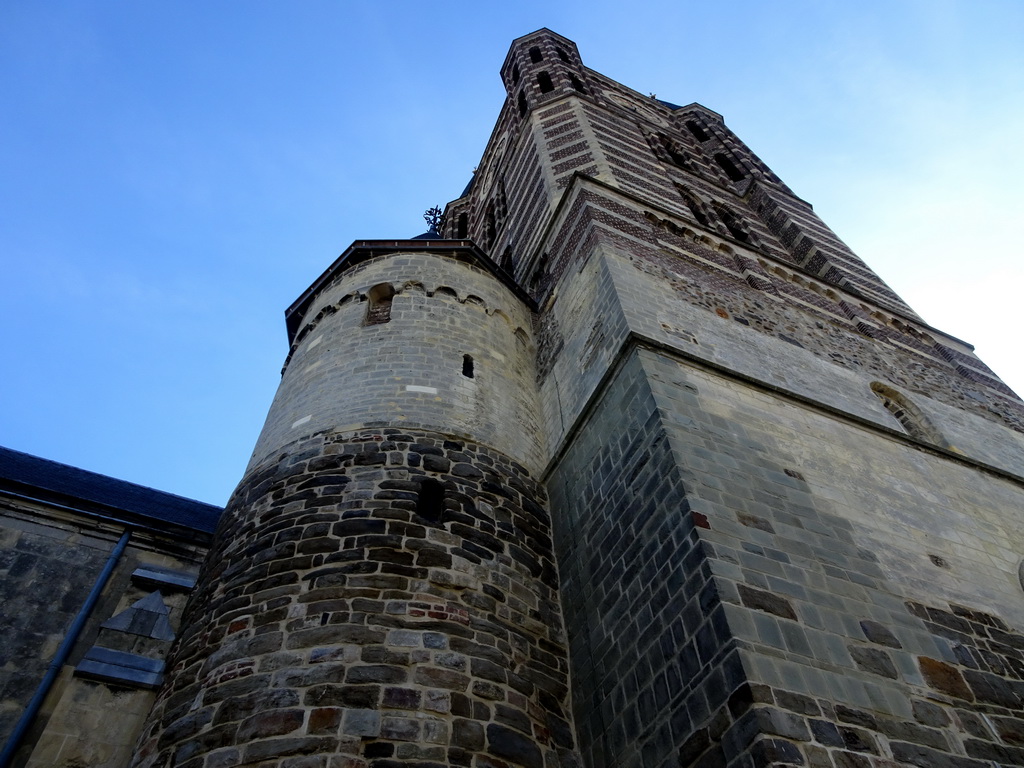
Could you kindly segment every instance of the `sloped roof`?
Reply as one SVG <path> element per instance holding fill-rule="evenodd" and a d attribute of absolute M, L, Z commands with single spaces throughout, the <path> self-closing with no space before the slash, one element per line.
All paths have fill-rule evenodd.
<path fill-rule="evenodd" d="M 80 511 L 115 516 L 129 523 L 134 521 L 154 527 L 175 526 L 205 533 L 212 533 L 223 510 L 219 507 L 9 449 L 0 447 L 0 493 L 6 491 L 74 508 Z"/>

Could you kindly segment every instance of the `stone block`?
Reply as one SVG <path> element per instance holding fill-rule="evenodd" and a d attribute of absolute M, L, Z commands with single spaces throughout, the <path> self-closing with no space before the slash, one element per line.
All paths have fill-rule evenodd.
<path fill-rule="evenodd" d="M 345 711 L 342 732 L 351 736 L 374 737 L 380 735 L 381 725 L 381 712 L 377 710 L 363 709 L 350 709 Z"/>

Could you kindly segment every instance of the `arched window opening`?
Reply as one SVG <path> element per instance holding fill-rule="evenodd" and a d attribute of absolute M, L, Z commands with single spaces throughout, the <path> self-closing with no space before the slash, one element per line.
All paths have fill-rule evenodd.
<path fill-rule="evenodd" d="M 730 158 L 723 154 L 719 153 L 714 155 L 714 159 L 726 174 L 732 181 L 740 181 L 746 177 L 741 170 L 734 164 Z"/>
<path fill-rule="evenodd" d="M 696 220 L 699 224 L 706 228 L 710 228 L 711 224 L 707 216 L 704 212 L 700 204 L 692 195 L 685 191 L 680 190 L 685 203 Z"/>
<path fill-rule="evenodd" d="M 520 70 L 518 64 L 514 64 L 512 71 L 513 84 L 518 84 L 520 79 Z"/>
<path fill-rule="evenodd" d="M 543 57 L 542 53 L 539 47 L 531 47 L 529 50 L 529 55 L 532 63 L 538 63 L 542 61 Z"/>
<path fill-rule="evenodd" d="M 570 74 L 570 80 L 573 87 L 576 91 L 582 94 L 586 93 L 583 83 L 574 75 Z"/>
<path fill-rule="evenodd" d="M 706 141 L 710 138 L 703 128 L 699 124 L 692 120 L 685 121 L 685 126 L 698 141 Z"/>
<path fill-rule="evenodd" d="M 488 206 L 485 217 L 485 243 L 488 250 L 493 246 L 497 232 L 496 220 L 493 201 Z"/>
<path fill-rule="evenodd" d="M 426 478 L 421 482 L 416 507 L 416 514 L 427 521 L 438 523 L 443 522 L 444 510 L 444 484 L 438 480 L 431 478 Z"/>
<path fill-rule="evenodd" d="M 744 228 L 738 217 L 730 210 L 722 206 L 716 206 L 716 211 L 732 237 L 737 240 L 746 243 L 750 243 L 750 237 Z"/>
<path fill-rule="evenodd" d="M 474 362 L 471 355 L 466 354 L 463 356 L 462 375 L 467 378 L 474 378 Z"/>
<path fill-rule="evenodd" d="M 943 436 L 921 409 L 914 404 L 901 393 L 889 386 L 877 381 L 870 384 L 873 392 L 881 401 L 884 406 L 901 425 L 908 435 L 920 440 L 944 447 L 949 447 Z"/>
<path fill-rule="evenodd" d="M 457 239 L 465 239 L 468 234 L 468 215 L 465 213 L 461 213 L 458 217 L 457 222 L 456 235 Z"/>
<path fill-rule="evenodd" d="M 556 52 L 561 61 L 566 63 L 570 63 L 570 60 L 565 50 L 560 47 L 556 47 Z"/>
<path fill-rule="evenodd" d="M 685 152 L 674 142 L 665 135 L 660 136 L 662 145 L 666 153 L 675 165 L 683 169 L 690 170 L 690 162 Z"/>
<path fill-rule="evenodd" d="M 513 253 L 511 244 L 506 246 L 506 247 L 501 256 L 500 265 L 502 269 L 510 274 L 513 274 Z"/>
<path fill-rule="evenodd" d="M 549 93 L 555 89 L 549 74 L 545 71 L 538 74 L 537 79 L 538 84 L 542 93 Z"/>
<path fill-rule="evenodd" d="M 395 292 L 391 284 L 386 283 L 373 286 L 368 293 L 368 304 L 364 325 L 384 324 L 390 321 L 393 296 Z"/>
<path fill-rule="evenodd" d="M 518 107 L 519 113 L 521 117 L 525 117 L 528 110 L 528 106 L 526 98 L 524 92 L 520 92 L 518 96 Z"/>
<path fill-rule="evenodd" d="M 529 284 L 530 291 L 538 291 L 546 281 L 548 263 L 549 259 L 548 255 L 545 251 L 541 256 L 530 277 Z"/>

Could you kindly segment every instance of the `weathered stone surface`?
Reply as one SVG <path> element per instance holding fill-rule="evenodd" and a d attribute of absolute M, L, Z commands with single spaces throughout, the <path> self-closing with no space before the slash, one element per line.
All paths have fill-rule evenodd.
<path fill-rule="evenodd" d="M 738 587 L 740 597 L 744 604 L 752 608 L 770 613 L 786 619 L 797 620 L 797 616 L 790 603 L 786 598 L 761 590 L 750 587 L 741 583 Z"/>
<path fill-rule="evenodd" d="M 879 649 L 853 645 L 849 645 L 848 650 L 851 656 L 859 667 L 865 671 L 895 680 L 898 676 L 898 672 L 889 654 Z"/>
<path fill-rule="evenodd" d="M 860 625 L 866 639 L 870 642 L 894 648 L 901 648 L 902 646 L 897 638 L 889 629 L 879 622 L 864 619 L 860 621 Z"/>
<path fill-rule="evenodd" d="M 405 765 L 426 765 L 445 759 L 450 746 L 464 763 L 490 756 L 542 767 L 544 750 L 571 750 L 575 742 L 566 708 L 568 693 L 566 656 L 555 580 L 538 582 L 540 563 L 550 561 L 552 548 L 542 489 L 506 457 L 470 442 L 448 443 L 422 431 L 417 438 L 423 468 L 412 467 L 412 436 L 391 440 L 387 453 L 356 437 L 319 436 L 303 444 L 321 448 L 349 445 L 319 478 L 302 465 L 252 497 L 243 485 L 228 516 L 214 561 L 231 573 L 231 590 L 213 579 L 204 584 L 193 607 L 194 627 L 179 653 L 181 669 L 164 701 L 187 709 L 202 687 L 219 693 L 209 708 L 177 720 L 165 703 L 166 727 L 153 722 L 154 744 L 148 754 L 200 760 L 226 745 L 220 736 L 248 741 L 242 758 L 306 760 L 311 748 L 333 750 L 328 737 L 352 738 L 352 757 L 396 760 Z M 451 520 L 441 527 L 420 517 L 415 496 L 425 486 L 408 478 L 413 470 L 440 473 L 443 462 L 459 471 L 441 475 L 442 501 Z M 270 539 L 250 522 L 257 517 L 274 528 L 282 559 L 299 570 L 267 575 L 267 549 L 254 543 Z M 504 490 L 500 496 L 467 486 L 486 476 Z M 316 559 L 310 564 L 290 557 L 295 541 Z M 215 730 L 221 722 L 235 724 L 236 734 Z M 251 670 L 258 667 L 273 670 L 257 681 Z M 374 740 L 402 745 L 385 751 Z M 223 686 L 237 686 L 229 697 Z"/>
<path fill-rule="evenodd" d="M 941 692 L 959 699 L 973 700 L 974 696 L 960 672 L 953 666 L 945 662 L 927 657 L 920 657 L 918 662 L 922 675 L 929 685 Z"/>
<path fill-rule="evenodd" d="M 487 726 L 487 745 L 488 751 L 497 756 L 528 768 L 543 768 L 543 759 L 541 751 L 535 741 L 530 737 L 500 725 L 493 723 Z"/>

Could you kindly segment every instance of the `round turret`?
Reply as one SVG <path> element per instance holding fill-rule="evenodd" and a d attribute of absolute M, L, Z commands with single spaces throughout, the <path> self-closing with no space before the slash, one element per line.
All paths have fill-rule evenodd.
<path fill-rule="evenodd" d="M 445 249 L 436 241 L 400 248 L 369 247 L 328 273 L 301 301 L 282 383 L 244 479 L 229 504 L 184 623 L 169 673 L 136 756 L 136 766 L 342 766 L 511 765 L 533 768 L 574 763 L 568 708 L 568 668 L 544 492 L 533 476 L 540 457 L 529 306 L 470 246 Z"/>
<path fill-rule="evenodd" d="M 494 447 L 537 472 L 542 459 L 531 328 L 531 312 L 522 299 L 491 272 L 466 258 L 465 251 L 435 251 L 427 247 L 422 250 L 371 256 L 344 271 L 320 291 L 303 312 L 282 381 L 250 463 L 250 470 L 287 444 L 303 436 L 325 430 L 347 430 L 362 426 L 386 425 L 430 429 L 469 438 Z"/>

